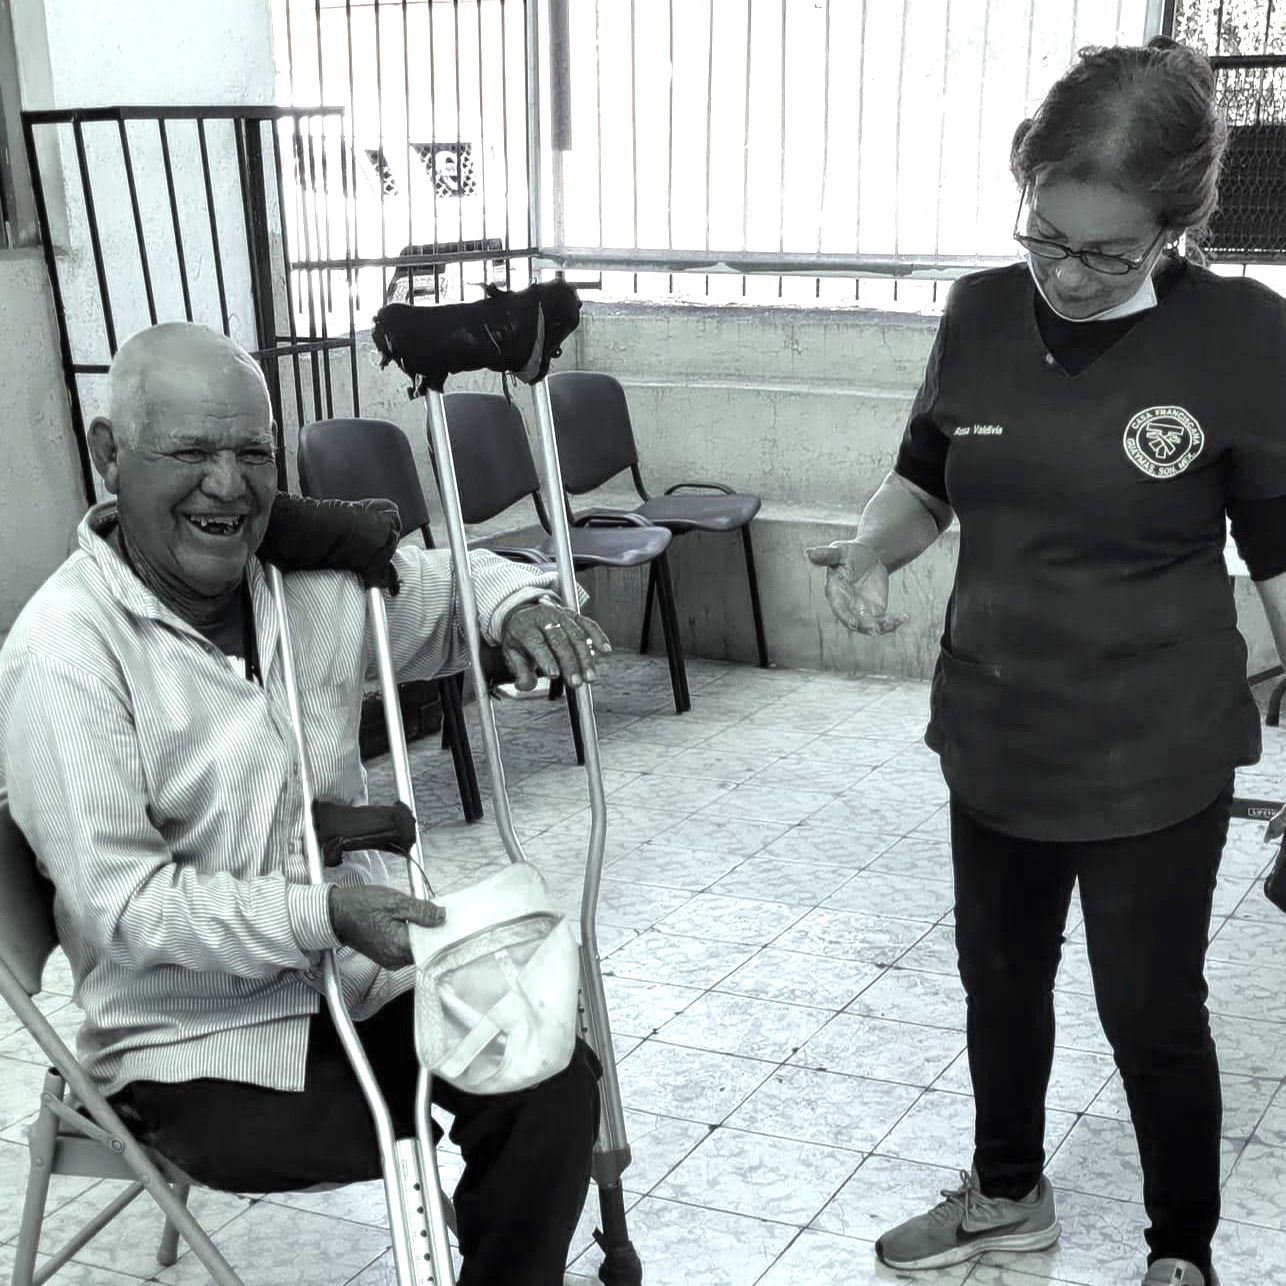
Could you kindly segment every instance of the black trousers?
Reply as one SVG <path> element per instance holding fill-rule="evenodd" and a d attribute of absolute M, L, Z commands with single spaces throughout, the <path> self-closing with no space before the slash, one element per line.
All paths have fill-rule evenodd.
<path fill-rule="evenodd" d="M 458 1286 L 561 1286 L 570 1243 L 586 1196 L 599 1109 L 597 1058 L 586 1044 L 581 1041 L 567 1070 L 530 1090 L 504 1095 L 473 1096 L 435 1079 L 433 1101 L 454 1116 L 450 1133 L 466 1164 L 454 1196 L 463 1266 Z M 312 1020 L 304 1091 L 294 1094 L 220 1079 L 177 1083 L 133 1082 L 112 1100 L 145 1143 L 167 1157 L 198 1182 L 229 1192 L 291 1191 L 321 1183 L 349 1183 L 381 1177 L 375 1133 L 366 1104 L 325 1006 Z M 412 1135 L 414 1095 L 418 1069 L 413 1040 L 413 994 L 407 993 L 357 1027 L 401 1138 Z"/>
<path fill-rule="evenodd" d="M 1073 885 L 1079 879 L 1087 944 L 1099 1014 L 1123 1079 L 1143 1167 L 1150 1260 L 1170 1256 L 1190 1260 L 1209 1277 L 1211 1241 L 1219 1220 L 1222 1101 L 1215 1047 L 1209 1027 L 1204 969 L 1214 885 L 1230 818 L 1231 783 L 1210 806 L 1182 823 L 1143 836 L 1097 842 L 1035 842 L 1006 836 L 983 826 L 953 799 L 951 817 L 959 967 L 967 998 L 968 1054 L 976 1102 L 975 1165 L 985 1194 L 1016 1198 L 1032 1190 L 1042 1173 L 1046 1095 L 1055 1043 L 1054 986 Z"/>

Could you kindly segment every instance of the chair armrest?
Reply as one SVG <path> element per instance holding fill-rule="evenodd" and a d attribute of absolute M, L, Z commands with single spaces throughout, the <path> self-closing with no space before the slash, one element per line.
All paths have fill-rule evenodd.
<path fill-rule="evenodd" d="M 681 490 L 687 489 L 700 490 L 713 490 L 726 495 L 738 494 L 734 489 L 724 484 L 713 482 L 692 481 L 694 482 L 682 482 L 667 488 L 664 494 L 671 495 Z"/>
<path fill-rule="evenodd" d="M 508 560 L 528 564 L 541 566 L 549 564 L 551 561 L 547 554 L 540 550 L 532 548 L 508 547 L 481 547 Z"/>
<path fill-rule="evenodd" d="M 635 526 L 649 528 L 655 526 L 641 515 L 628 511 L 606 510 L 591 510 L 574 518 L 572 525 L 576 527 L 602 526 L 611 527 Z"/>

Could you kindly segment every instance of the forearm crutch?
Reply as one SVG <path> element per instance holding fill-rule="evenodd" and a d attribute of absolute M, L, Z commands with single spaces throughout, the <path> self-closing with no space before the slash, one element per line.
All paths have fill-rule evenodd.
<path fill-rule="evenodd" d="M 327 950 L 322 959 L 325 1002 L 371 1113 L 378 1143 L 398 1286 L 454 1286 L 455 1276 L 447 1234 L 447 1217 L 439 1180 L 430 1112 L 431 1077 L 422 1066 L 419 1072 L 414 1109 L 415 1136 L 396 1138 L 390 1112 L 345 1002 L 335 953 Z M 303 806 L 303 838 L 310 880 L 317 885 L 324 882 L 323 855 L 313 816 L 314 795 L 309 767 L 282 571 L 270 564 L 267 569 L 279 623 L 284 680 L 296 750 Z M 414 814 L 414 794 L 389 641 L 386 611 L 381 589 L 368 590 L 368 619 L 373 637 L 388 738 L 399 800 Z M 421 843 L 416 823 L 409 867 L 411 893 L 419 899 L 430 896 L 421 868 Z"/>
<path fill-rule="evenodd" d="M 572 607 L 578 598 L 556 440 L 545 377 L 551 358 L 579 322 L 579 300 L 572 288 L 555 281 L 510 294 L 494 291 L 478 303 L 431 308 L 385 307 L 377 317 L 374 337 L 386 361 L 394 360 L 417 381 L 413 391 L 426 396 L 428 433 L 435 461 L 449 547 L 456 572 L 459 614 L 466 641 L 493 796 L 495 820 L 506 852 L 512 863 L 527 860 L 513 823 L 499 738 L 482 657 L 482 642 L 453 456 L 446 423 L 443 390 L 448 375 L 482 368 L 508 372 L 531 384 L 536 411 L 541 471 L 552 533 L 560 595 Z M 580 911 L 581 1029 L 602 1064 L 600 1127 L 591 1169 L 599 1191 L 601 1227 L 594 1234 L 604 1256 L 598 1275 L 605 1286 L 639 1286 L 642 1266 L 627 1232 L 622 1177 L 631 1160 L 599 957 L 596 919 L 607 828 L 607 813 L 593 698 L 588 684 L 573 690 L 582 736 L 591 812 L 591 822 Z"/>

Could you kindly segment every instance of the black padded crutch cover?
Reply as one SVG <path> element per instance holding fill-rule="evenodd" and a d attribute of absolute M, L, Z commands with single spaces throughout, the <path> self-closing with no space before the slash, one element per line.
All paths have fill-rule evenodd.
<path fill-rule="evenodd" d="M 486 369 L 512 374 L 529 385 L 544 378 L 563 343 L 578 327 L 581 304 L 575 289 L 563 281 L 534 284 L 523 291 L 504 291 L 488 285 L 484 299 L 462 304 L 423 307 L 400 304 L 386 305 L 377 312 L 371 337 L 382 355 L 382 366 L 394 361 L 414 381 L 409 396 L 416 397 L 430 391 L 443 392 L 447 378 L 455 373 Z"/>
<path fill-rule="evenodd" d="M 263 540 L 257 552 L 260 558 L 287 573 L 321 569 L 350 571 L 360 576 L 366 588 L 380 587 L 397 594 L 397 577 L 390 561 L 401 537 L 398 506 L 389 499 L 354 501 L 311 499 L 280 491 L 275 497 Z"/>

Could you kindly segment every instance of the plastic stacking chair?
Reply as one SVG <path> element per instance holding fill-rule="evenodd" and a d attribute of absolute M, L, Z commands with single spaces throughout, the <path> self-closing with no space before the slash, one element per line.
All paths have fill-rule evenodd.
<path fill-rule="evenodd" d="M 675 537 L 691 532 L 741 532 L 759 666 L 769 666 L 750 526 L 761 507 L 760 496 L 736 492 L 720 482 L 682 482 L 668 488 L 663 496 L 651 497 L 644 484 L 624 391 L 612 375 L 594 372 L 563 372 L 549 375 L 548 383 L 564 485 L 571 496 L 591 492 L 627 469 L 642 503 L 633 511 L 654 524 L 668 529 Z M 660 588 L 655 570 L 649 580 L 639 651 L 647 652 L 653 605 Z"/>
<path fill-rule="evenodd" d="M 540 484 L 524 422 L 518 408 L 502 395 L 464 392 L 445 396 L 445 413 L 450 444 L 455 461 L 464 523 L 484 523 L 526 497 L 533 499 L 541 526 L 549 533 L 549 519 L 540 495 Z M 574 520 L 570 534 L 571 552 L 575 569 L 649 567 L 658 597 L 676 713 L 686 713 L 691 707 L 674 597 L 666 553 L 672 537 L 670 531 L 637 514 L 596 514 Z M 553 559 L 553 538 L 547 534 L 534 548 Z"/>
<path fill-rule="evenodd" d="M 300 487 L 305 496 L 340 500 L 389 499 L 398 505 L 404 535 L 417 528 L 427 548 L 434 548 L 426 503 L 409 441 L 401 429 L 387 421 L 368 419 L 333 419 L 308 424 L 301 429 L 298 452 Z M 437 686 L 443 714 L 442 742 L 452 753 L 463 814 L 470 824 L 483 818 L 483 808 L 463 710 L 463 676 L 455 674 L 438 679 Z"/>
<path fill-rule="evenodd" d="M 191 1181 L 163 1159 L 140 1146 L 34 1002 L 47 961 L 57 945 L 53 913 L 53 887 L 40 874 L 33 853 L 9 813 L 7 801 L 0 797 L 0 994 L 51 1062 L 43 1085 L 39 1113 L 29 1132 L 30 1169 L 15 1254 L 11 1286 L 37 1286 L 50 1278 L 145 1190 L 167 1216 L 156 1254 L 159 1266 L 174 1264 L 181 1234 L 218 1286 L 245 1286 L 186 1207 Z M 58 1174 L 129 1181 L 129 1186 L 92 1218 L 36 1272 L 36 1261 L 51 1177 Z"/>

